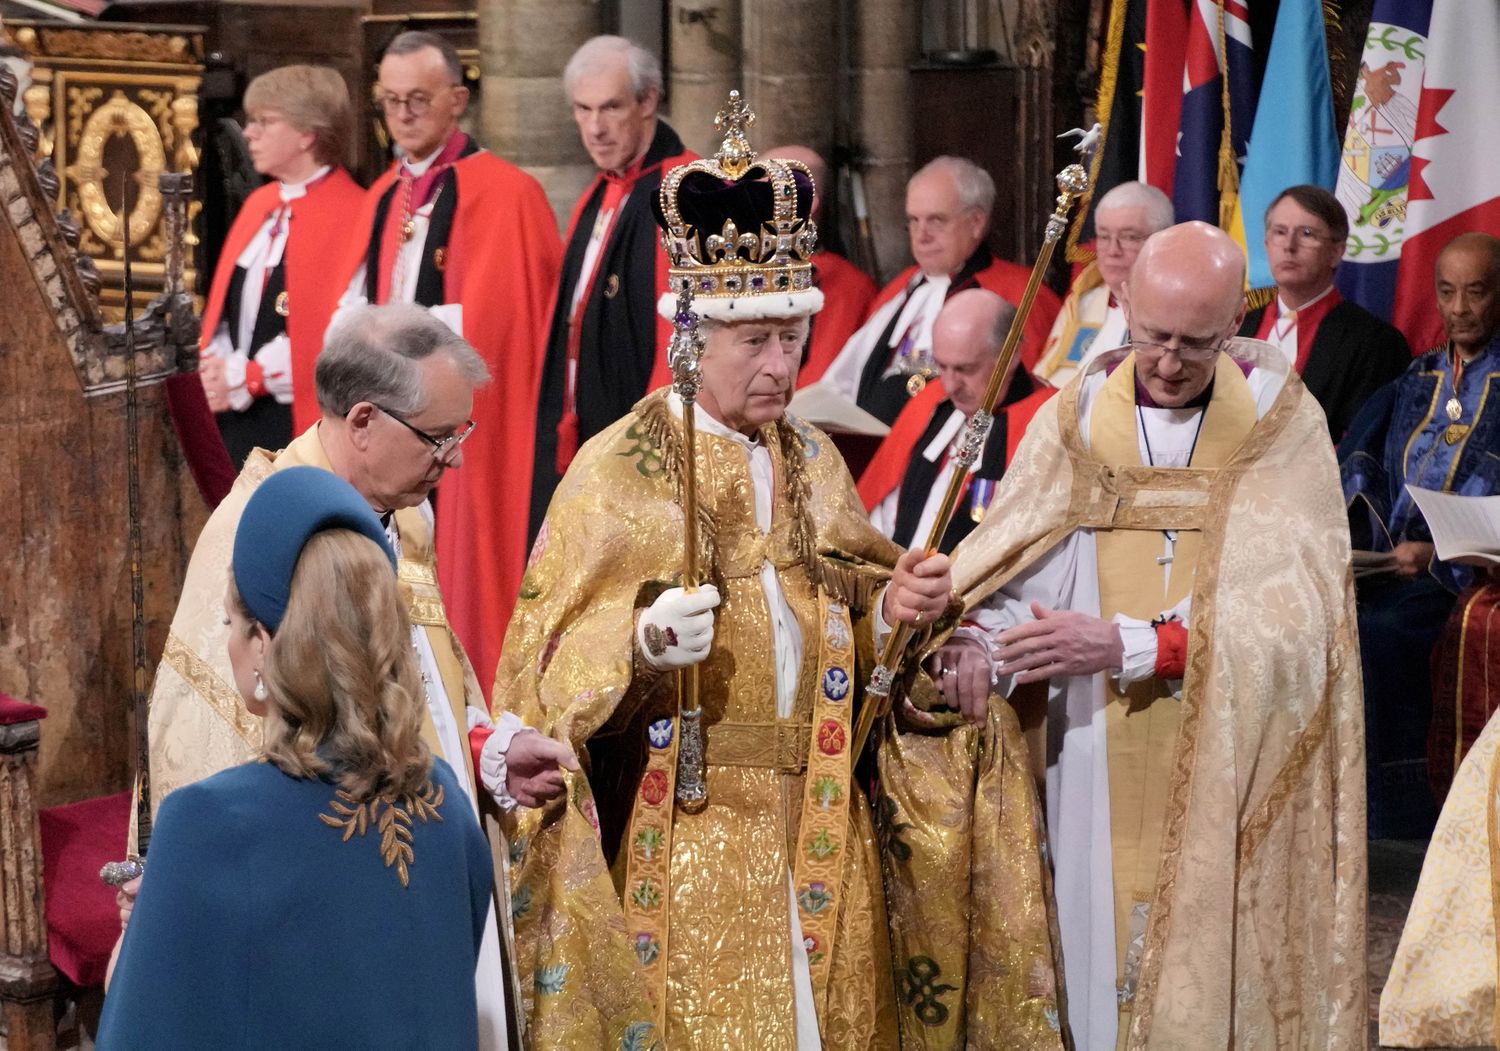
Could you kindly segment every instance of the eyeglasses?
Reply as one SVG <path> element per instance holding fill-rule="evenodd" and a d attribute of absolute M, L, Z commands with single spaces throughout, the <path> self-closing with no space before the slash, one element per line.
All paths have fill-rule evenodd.
<path fill-rule="evenodd" d="M 1225 341 L 1221 339 L 1203 343 L 1180 343 L 1176 346 L 1136 339 L 1132 339 L 1129 344 L 1138 358 L 1151 361 L 1159 360 L 1166 352 L 1174 353 L 1180 361 L 1199 363 L 1212 359 L 1222 348 Z"/>
<path fill-rule="evenodd" d="M 1305 226 L 1290 227 L 1278 225 L 1266 228 L 1266 242 L 1283 242 L 1291 244 L 1305 243 L 1318 244 L 1332 241 L 1331 237 L 1310 226 Z"/>
<path fill-rule="evenodd" d="M 456 457 L 461 444 L 471 436 L 477 424 L 471 419 L 466 421 L 463 427 L 453 434 L 444 438 L 436 438 L 412 425 L 399 415 L 379 405 L 374 405 L 377 409 L 419 437 L 430 446 L 434 460 L 446 466 L 451 464 Z"/>
<path fill-rule="evenodd" d="M 1123 231 L 1117 234 L 1105 231 L 1097 231 L 1095 240 L 1098 247 L 1103 248 L 1115 246 L 1128 250 L 1140 248 L 1149 235 L 1135 231 Z"/>
<path fill-rule="evenodd" d="M 434 97 L 422 92 L 414 92 L 404 97 L 388 92 L 382 92 L 376 99 L 377 103 L 386 115 L 396 115 L 403 107 L 412 118 L 420 118 L 428 112 L 435 101 Z"/>

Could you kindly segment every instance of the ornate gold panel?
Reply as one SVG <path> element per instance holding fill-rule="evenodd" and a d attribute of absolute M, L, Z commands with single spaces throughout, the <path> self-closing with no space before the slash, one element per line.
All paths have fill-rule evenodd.
<path fill-rule="evenodd" d="M 123 314 L 123 245 L 119 239 L 121 193 L 130 200 L 129 240 L 139 304 L 163 289 L 167 248 L 158 178 L 165 172 L 196 172 L 199 154 L 191 139 L 199 123 L 197 94 L 203 70 L 203 28 L 111 24 L 62 26 L 44 23 L 7 22 L 3 29 L 33 64 L 32 84 L 22 97 L 27 113 L 42 132 L 37 145 L 38 159 L 51 155 L 59 178 L 55 207 L 69 209 L 80 219 L 80 251 L 94 259 L 102 276 L 101 307 L 107 320 L 118 320 Z M 188 288 L 196 287 L 196 272 L 191 267 L 183 274 Z M 197 215 L 199 203 L 190 206 L 190 218 Z"/>

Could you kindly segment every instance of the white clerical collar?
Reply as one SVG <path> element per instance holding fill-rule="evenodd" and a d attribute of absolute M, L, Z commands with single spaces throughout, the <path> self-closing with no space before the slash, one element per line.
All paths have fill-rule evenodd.
<path fill-rule="evenodd" d="M 763 447 L 757 437 L 753 438 L 727 426 L 710 414 L 701 403 L 695 403 L 695 430 L 708 434 L 734 441 L 750 452 Z M 683 407 L 681 398 L 674 390 L 668 393 L 669 408 L 680 421 L 683 415 Z"/>
<path fill-rule="evenodd" d="M 331 171 L 331 166 L 325 165 L 319 168 L 309 177 L 301 182 L 291 183 L 283 181 L 279 183 L 279 194 L 282 201 L 286 203 L 306 195 L 309 186 L 326 175 Z"/>
<path fill-rule="evenodd" d="M 424 174 L 432 165 L 447 143 L 448 139 L 446 137 L 443 142 L 426 157 L 415 161 L 408 159 L 403 163 L 407 172 L 414 177 L 418 177 Z"/>
<path fill-rule="evenodd" d="M 1333 292 L 1335 285 L 1331 282 L 1324 290 L 1298 307 L 1295 312 L 1300 313 L 1306 310 Z M 1277 300 L 1278 314 L 1283 317 L 1292 312 L 1292 308 L 1290 308 L 1278 293 Z"/>

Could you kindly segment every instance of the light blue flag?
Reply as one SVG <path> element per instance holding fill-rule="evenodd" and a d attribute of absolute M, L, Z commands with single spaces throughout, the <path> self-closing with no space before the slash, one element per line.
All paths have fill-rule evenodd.
<path fill-rule="evenodd" d="M 1274 285 L 1265 253 L 1262 234 L 1264 213 L 1276 196 L 1289 185 L 1312 183 L 1331 191 L 1335 185 L 1340 149 L 1335 130 L 1321 0 L 1282 0 L 1278 11 L 1241 181 L 1239 211 L 1236 224 L 1249 258 L 1248 287 L 1265 289 Z"/>

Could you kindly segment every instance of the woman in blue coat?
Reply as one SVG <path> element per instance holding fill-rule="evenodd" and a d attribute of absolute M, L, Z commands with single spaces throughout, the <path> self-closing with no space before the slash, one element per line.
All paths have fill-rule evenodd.
<path fill-rule="evenodd" d="M 236 535 L 226 607 L 236 688 L 264 724 L 263 758 L 177 790 L 160 805 L 149 859 L 106 997 L 98 1041 L 101 1051 L 137 1048 L 475 1048 L 477 1040 L 474 971 L 493 882 L 490 851 L 452 771 L 421 739 L 422 687 L 385 531 L 352 487 L 327 471 L 298 467 L 274 473 L 252 495 Z"/>

